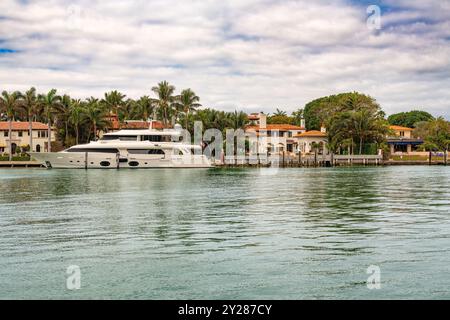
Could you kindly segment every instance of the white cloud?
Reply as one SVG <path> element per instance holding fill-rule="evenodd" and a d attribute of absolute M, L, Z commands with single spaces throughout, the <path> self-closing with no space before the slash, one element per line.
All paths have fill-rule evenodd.
<path fill-rule="evenodd" d="M 30 1 L 0 0 L 0 48 L 18 50 L 14 53 L 0 53 L 0 89 L 23 90 L 32 85 L 43 91 L 54 87 L 78 97 L 101 96 L 105 90 L 118 89 L 133 97 L 150 93 L 150 88 L 161 80 L 169 80 L 179 89 L 190 87 L 200 95 L 204 105 L 230 110 L 240 108 L 249 111 L 272 111 L 277 107 L 291 111 L 318 97 L 340 92 L 357 90 L 371 95 L 376 98 L 388 113 L 421 107 L 437 115 L 442 114 L 450 118 L 450 8 L 446 1 L 384 1 L 391 9 L 383 13 L 381 30 L 375 33 L 366 27 L 366 7 L 343 0 L 316 1 L 234 0 L 225 2 L 217 0 L 156 0 L 150 1 L 138 0 L 88 1 L 48 0 Z"/>

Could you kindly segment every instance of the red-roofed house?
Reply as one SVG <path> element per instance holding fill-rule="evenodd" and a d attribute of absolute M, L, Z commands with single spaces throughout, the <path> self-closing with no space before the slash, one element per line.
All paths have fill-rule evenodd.
<path fill-rule="evenodd" d="M 316 149 L 320 154 L 327 153 L 327 146 L 326 148 L 327 139 L 326 128 L 322 127 L 321 131 L 314 130 L 310 131 L 304 132 L 295 136 L 297 140 L 299 149 L 302 153 L 306 154 L 314 152 Z"/>
<path fill-rule="evenodd" d="M 12 134 L 9 138 L 9 122 L 4 121 L 0 121 L 0 153 L 9 153 L 9 142 L 11 138 L 12 147 L 13 155 L 17 147 L 24 147 L 29 146 L 30 141 L 29 132 L 29 122 L 12 122 Z M 33 146 L 34 152 L 43 152 L 47 150 L 48 138 L 48 125 L 38 122 L 32 122 Z M 52 129 L 52 137 L 51 141 L 55 141 L 55 133 Z"/>
<path fill-rule="evenodd" d="M 269 152 L 270 153 L 278 153 L 286 151 L 289 152 L 297 152 L 297 140 L 293 137 L 299 134 L 305 132 L 305 127 L 288 124 L 267 124 L 267 116 L 263 113 L 255 113 L 249 115 L 250 124 L 245 129 L 246 133 L 255 132 L 258 138 L 259 136 L 258 151 L 261 153 Z"/>

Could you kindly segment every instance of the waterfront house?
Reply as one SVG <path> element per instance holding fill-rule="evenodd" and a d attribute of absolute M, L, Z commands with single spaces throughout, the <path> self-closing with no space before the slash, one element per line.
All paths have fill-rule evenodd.
<path fill-rule="evenodd" d="M 0 153 L 9 153 L 9 142 L 11 139 L 12 154 L 15 154 L 17 147 L 23 148 L 29 146 L 30 142 L 29 131 L 29 122 L 12 122 L 12 134 L 9 138 L 9 122 L 5 121 L 0 121 Z M 43 152 L 47 151 L 48 139 L 48 126 L 40 122 L 32 122 L 33 146 L 33 152 Z M 54 130 L 52 128 L 52 135 L 51 140 L 52 142 L 56 141 Z"/>
<path fill-rule="evenodd" d="M 245 129 L 245 133 L 255 133 L 258 138 L 258 146 L 257 148 L 259 153 L 268 153 L 272 154 L 286 152 L 295 153 L 297 148 L 297 141 L 294 137 L 306 131 L 304 125 L 299 126 L 288 124 L 267 124 L 267 116 L 263 113 L 254 113 L 247 116 L 250 122 L 250 123 Z"/>
<path fill-rule="evenodd" d="M 298 151 L 304 154 L 313 153 L 316 149 L 319 154 L 327 154 L 328 152 L 326 145 L 327 143 L 327 138 L 326 129 L 322 127 L 321 131 L 315 130 L 305 132 L 298 134 L 293 137 L 297 139 Z"/>
<path fill-rule="evenodd" d="M 414 129 L 410 128 L 401 126 L 390 126 L 391 132 L 394 133 L 387 137 L 387 142 L 390 147 L 390 153 L 393 154 L 397 153 L 400 154 L 410 154 L 414 153 L 417 149 L 417 147 L 423 144 L 423 139 L 413 137 L 412 133 Z"/>

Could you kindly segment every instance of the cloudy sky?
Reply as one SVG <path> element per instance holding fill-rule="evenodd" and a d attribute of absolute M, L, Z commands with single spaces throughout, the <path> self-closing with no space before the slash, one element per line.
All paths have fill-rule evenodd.
<path fill-rule="evenodd" d="M 273 111 L 276 107 L 292 112 L 314 98 L 337 93 L 357 90 L 375 97 L 388 114 L 418 107 L 450 119 L 450 0 L 398 0 L 366 1 L 332 0 L 328 1 L 214 0 L 0 0 L 0 90 L 23 90 L 35 85 L 41 92 L 54 87 L 75 97 L 100 96 L 107 90 L 119 89 L 132 98 L 151 93 L 149 89 L 161 80 L 167 80 L 180 89 L 191 87 L 201 98 L 203 105 L 227 110 L 242 109 L 246 111 Z M 381 10 L 381 29 L 376 29 L 375 12 L 367 12 L 368 5 L 378 5 Z"/>

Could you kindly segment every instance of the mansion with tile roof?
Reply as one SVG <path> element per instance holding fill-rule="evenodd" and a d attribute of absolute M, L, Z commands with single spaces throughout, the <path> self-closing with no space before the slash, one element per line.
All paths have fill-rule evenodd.
<path fill-rule="evenodd" d="M 305 125 L 303 119 L 300 127 L 299 126 L 288 124 L 267 124 L 267 116 L 263 113 L 255 113 L 248 116 L 250 123 L 245 129 L 245 132 L 249 134 L 256 133 L 258 140 L 258 153 L 279 154 L 285 152 L 294 154 L 300 151 L 303 153 L 312 153 L 316 147 L 320 153 L 326 153 L 326 134 L 324 128 L 322 132 L 310 131 L 306 131 Z"/>
<path fill-rule="evenodd" d="M 5 121 L 0 121 L 0 154 L 10 152 L 9 147 L 9 142 L 11 139 L 12 153 L 15 154 L 17 147 L 23 148 L 29 146 L 30 142 L 29 129 L 29 122 L 17 122 L 19 121 L 12 122 L 12 133 L 10 138 L 9 133 L 9 122 Z M 48 126 L 40 122 L 32 122 L 33 152 L 44 152 L 47 150 L 48 138 Z M 52 134 L 51 141 L 55 141 L 55 133 L 52 128 Z"/>
<path fill-rule="evenodd" d="M 423 139 L 413 137 L 413 129 L 411 128 L 400 126 L 392 125 L 389 127 L 393 135 L 387 137 L 387 142 L 390 148 L 390 154 L 402 154 L 404 153 L 409 154 L 413 154 L 419 146 L 424 143 Z"/>

